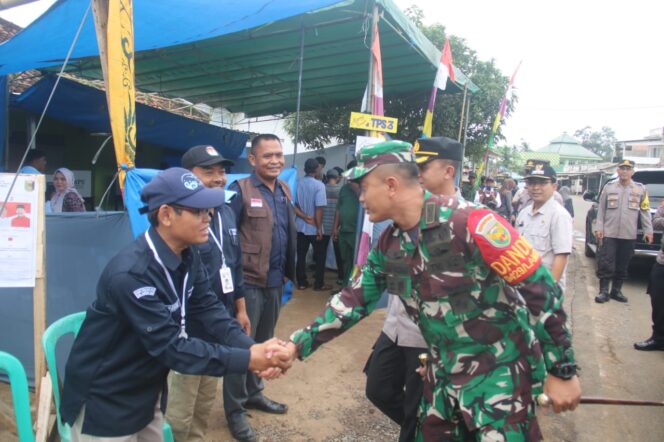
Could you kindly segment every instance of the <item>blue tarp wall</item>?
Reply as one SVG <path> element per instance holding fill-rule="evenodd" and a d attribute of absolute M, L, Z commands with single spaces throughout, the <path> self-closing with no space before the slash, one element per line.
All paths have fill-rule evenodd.
<path fill-rule="evenodd" d="M 138 142 L 146 142 L 173 149 L 183 151 L 195 145 L 206 144 L 212 145 L 227 159 L 236 159 L 241 155 L 249 138 L 248 134 L 201 122 L 142 104 L 136 102 L 136 134 Z M 46 112 L 47 116 L 74 126 L 84 128 L 91 132 L 111 132 L 106 97 L 103 91 L 62 77 Z M 11 108 L 22 109 L 38 115 L 42 112 L 56 81 L 55 77 L 49 76 L 36 83 L 20 95 L 11 97 Z M 0 118 L 5 111 L 4 107 L 0 112 Z M 0 120 L 1 126 L 5 120 Z"/>

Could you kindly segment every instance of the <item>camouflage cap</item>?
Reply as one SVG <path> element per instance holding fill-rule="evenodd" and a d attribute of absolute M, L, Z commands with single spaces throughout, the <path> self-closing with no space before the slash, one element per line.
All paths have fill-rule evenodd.
<path fill-rule="evenodd" d="M 415 158 L 410 143 L 399 141 L 387 141 L 363 147 L 356 153 L 357 165 L 345 172 L 344 176 L 350 180 L 357 180 L 366 175 L 378 166 L 386 164 L 409 163 L 415 164 Z"/>

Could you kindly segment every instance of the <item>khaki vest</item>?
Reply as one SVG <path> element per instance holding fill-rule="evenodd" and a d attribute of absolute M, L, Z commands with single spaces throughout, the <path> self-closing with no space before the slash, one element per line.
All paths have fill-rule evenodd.
<path fill-rule="evenodd" d="M 240 188 L 243 200 L 243 207 L 239 226 L 244 278 L 246 283 L 259 287 L 266 287 L 269 268 L 272 242 L 273 215 L 259 188 L 254 185 L 250 177 L 236 181 Z M 288 200 L 288 248 L 286 255 L 285 276 L 292 281 L 294 277 L 295 257 L 297 233 L 295 225 L 295 215 L 290 188 L 284 181 L 278 180 Z M 251 207 L 251 199 L 259 199 L 263 201 L 262 207 Z"/>

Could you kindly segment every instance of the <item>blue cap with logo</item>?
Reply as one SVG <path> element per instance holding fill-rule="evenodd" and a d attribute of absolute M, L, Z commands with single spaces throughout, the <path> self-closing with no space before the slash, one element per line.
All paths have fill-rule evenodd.
<path fill-rule="evenodd" d="M 199 209 L 214 208 L 218 207 L 224 204 L 225 197 L 224 192 L 217 189 L 212 189 L 206 188 L 203 184 L 193 173 L 186 169 L 182 168 L 174 167 L 161 172 L 150 181 L 143 189 L 141 193 L 141 200 L 147 205 L 141 209 L 141 213 L 146 213 L 167 204 L 176 204 L 181 206 Z"/>

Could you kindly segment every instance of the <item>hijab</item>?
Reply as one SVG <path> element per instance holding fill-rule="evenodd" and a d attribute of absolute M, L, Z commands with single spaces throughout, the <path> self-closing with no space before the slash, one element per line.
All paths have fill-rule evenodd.
<path fill-rule="evenodd" d="M 559 192 L 563 199 L 563 201 L 565 201 L 571 198 L 570 193 L 570 189 L 568 186 L 564 186 L 559 189 Z"/>
<path fill-rule="evenodd" d="M 67 194 L 73 193 L 83 202 L 83 198 L 78 191 L 74 187 L 75 180 L 73 172 L 67 168 L 60 168 L 55 171 L 54 175 L 60 172 L 65 178 L 66 184 L 67 186 L 65 190 L 61 192 L 55 191 L 50 201 L 51 205 L 52 211 L 56 213 L 62 212 L 62 208 L 64 199 Z"/>

